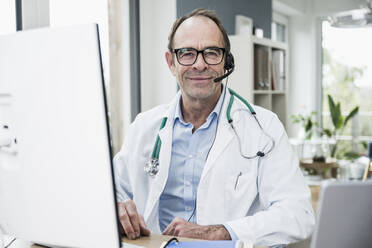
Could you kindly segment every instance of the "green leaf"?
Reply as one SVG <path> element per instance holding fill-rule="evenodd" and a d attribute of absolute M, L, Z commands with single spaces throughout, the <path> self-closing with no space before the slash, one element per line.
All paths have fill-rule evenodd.
<path fill-rule="evenodd" d="M 308 119 L 306 123 L 305 130 L 307 132 L 311 130 L 312 128 L 312 124 L 313 126 L 311 119 Z"/>
<path fill-rule="evenodd" d="M 346 126 L 347 122 L 357 114 L 359 110 L 359 106 L 356 106 L 347 116 L 344 121 L 344 126 Z"/>
<path fill-rule="evenodd" d="M 349 152 L 345 152 L 343 157 L 347 159 L 348 160 L 354 160 L 360 157 L 361 156 L 357 153 L 355 152 L 351 152 L 351 151 Z"/>
<path fill-rule="evenodd" d="M 329 137 L 332 137 L 332 134 L 330 130 L 328 129 L 324 129 L 323 132 L 325 134 Z"/>
<path fill-rule="evenodd" d="M 362 141 L 361 144 L 364 149 L 368 149 L 368 145 L 366 141 Z"/>
<path fill-rule="evenodd" d="M 331 119 L 333 124 L 336 129 L 337 129 L 338 124 L 339 120 L 339 114 L 337 110 L 337 108 L 334 102 L 332 97 L 329 94 L 328 96 L 328 100 L 329 108 L 331 115 Z"/>
<path fill-rule="evenodd" d="M 341 110 L 340 102 L 338 102 L 336 106 L 338 118 L 338 122 L 337 123 L 336 129 L 338 129 L 342 128 L 343 124 L 343 118 Z"/>

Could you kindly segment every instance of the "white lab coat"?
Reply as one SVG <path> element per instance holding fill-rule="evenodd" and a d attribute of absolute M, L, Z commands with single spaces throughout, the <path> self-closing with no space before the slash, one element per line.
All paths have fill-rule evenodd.
<path fill-rule="evenodd" d="M 214 145 L 211 149 L 203 170 L 197 192 L 197 223 L 201 225 L 220 224 L 227 223 L 241 240 L 259 245 L 269 245 L 286 244 L 307 238 L 312 232 L 314 225 L 314 215 L 310 201 L 310 191 L 306 184 L 299 168 L 298 160 L 291 147 L 282 124 L 274 113 L 257 106 L 253 106 L 257 113 L 257 117 L 264 129 L 275 141 L 275 146 L 272 152 L 260 159 L 246 159 L 241 156 L 239 150 L 238 140 L 227 121 L 226 114 L 227 105 L 231 94 L 227 91 L 219 122 Z M 153 233 L 160 233 L 158 214 L 159 198 L 166 184 L 170 163 L 172 142 L 173 120 L 176 104 L 177 95 L 170 104 L 156 107 L 146 112 L 139 114 L 128 130 L 122 150 L 114 158 L 117 199 L 123 201 L 129 198 L 133 199 L 140 214 L 144 216 L 145 222 Z M 248 109 L 236 97 L 231 111 L 234 122 L 242 141 L 242 149 L 244 154 L 251 155 L 262 149 L 268 149 L 269 142 L 250 113 L 246 111 L 235 111 L 239 109 Z M 149 161 L 158 132 L 162 142 L 159 160 L 160 170 L 154 178 L 144 172 L 144 166 Z M 161 120 L 164 116 L 169 118 L 163 130 L 159 131 Z"/>

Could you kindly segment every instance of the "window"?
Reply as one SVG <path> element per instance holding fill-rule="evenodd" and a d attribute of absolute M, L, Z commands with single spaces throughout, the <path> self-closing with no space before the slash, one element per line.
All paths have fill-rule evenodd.
<path fill-rule="evenodd" d="M 271 24 L 272 30 L 271 29 L 272 35 L 271 39 L 275 41 L 286 42 L 288 41 L 287 27 L 288 29 L 288 17 L 282 14 L 275 12 L 273 12 L 272 21 L 272 26 Z"/>
<path fill-rule="evenodd" d="M 354 106 L 359 106 L 359 113 L 347 125 L 341 137 L 337 137 L 341 140 L 336 154 L 339 158 L 348 151 L 353 151 L 359 153 L 366 153 L 366 141 L 372 140 L 372 61 L 370 58 L 372 39 L 372 28 L 356 28 L 352 29 L 338 28 L 331 27 L 327 21 L 322 22 L 322 51 L 323 55 L 322 74 L 322 124 L 324 128 L 332 127 L 331 119 L 328 104 L 328 99 L 327 95 L 331 95 L 335 102 L 341 102 L 342 115 L 346 116 Z"/>

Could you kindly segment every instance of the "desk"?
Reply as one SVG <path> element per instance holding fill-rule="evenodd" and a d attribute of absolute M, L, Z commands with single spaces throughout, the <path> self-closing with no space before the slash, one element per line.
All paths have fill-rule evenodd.
<path fill-rule="evenodd" d="M 142 246 L 148 248 L 159 248 L 162 243 L 167 241 L 174 236 L 161 235 L 159 234 L 153 234 L 148 237 L 141 237 L 140 239 L 134 240 L 130 240 L 126 238 L 122 238 L 122 242 L 129 243 L 135 245 Z M 183 241 L 193 241 L 197 239 L 183 238 L 179 238 L 177 237 L 178 240 Z M 46 248 L 44 246 L 34 245 L 30 247 L 28 246 L 27 248 Z M 258 246 L 254 246 L 254 248 L 264 248 L 266 247 Z M 26 246 L 22 246 L 22 248 L 26 248 L 27 247 Z"/>
<path fill-rule="evenodd" d="M 130 240 L 124 237 L 122 241 L 128 243 L 140 246 L 143 246 L 147 248 L 159 248 L 162 243 L 169 240 L 169 239 L 173 237 L 173 236 L 162 235 L 158 234 L 152 234 L 151 236 L 147 237 L 141 237 L 140 239 L 134 240 Z M 196 239 L 185 238 L 181 238 L 177 237 L 178 240 L 181 241 L 195 241 Z M 258 246 L 253 246 L 254 247 L 252 248 L 264 248 L 266 247 Z M 251 247 L 251 246 L 247 245 L 246 247 Z"/>
<path fill-rule="evenodd" d="M 311 191 L 311 200 L 312 206 L 314 211 L 316 212 L 319 199 L 319 196 L 321 187 L 319 186 L 309 186 Z"/>

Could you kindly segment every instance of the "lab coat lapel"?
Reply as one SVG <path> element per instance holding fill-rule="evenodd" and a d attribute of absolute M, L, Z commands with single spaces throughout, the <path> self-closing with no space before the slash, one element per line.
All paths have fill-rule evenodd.
<path fill-rule="evenodd" d="M 165 186 L 168 176 L 169 169 L 171 156 L 172 138 L 173 128 L 173 120 L 175 108 L 177 101 L 179 93 L 178 93 L 169 106 L 168 111 L 164 114 L 168 118 L 165 127 L 159 131 L 159 135 L 161 142 L 161 147 L 159 157 L 159 169 L 158 173 L 155 177 L 150 179 L 150 190 L 145 210 L 144 217 L 146 222 L 152 216 L 157 216 L 157 214 L 153 215 L 152 213 L 154 209 Z"/>
<path fill-rule="evenodd" d="M 201 179 L 202 180 L 203 178 L 213 166 L 214 165 L 216 160 L 223 152 L 231 141 L 234 135 L 232 130 L 227 120 L 226 115 L 227 106 L 228 106 L 230 98 L 230 93 L 227 88 L 227 90 L 223 107 L 223 111 L 219 114 L 221 114 L 218 125 L 215 141 L 211 149 L 204 168 L 203 171 Z"/>

